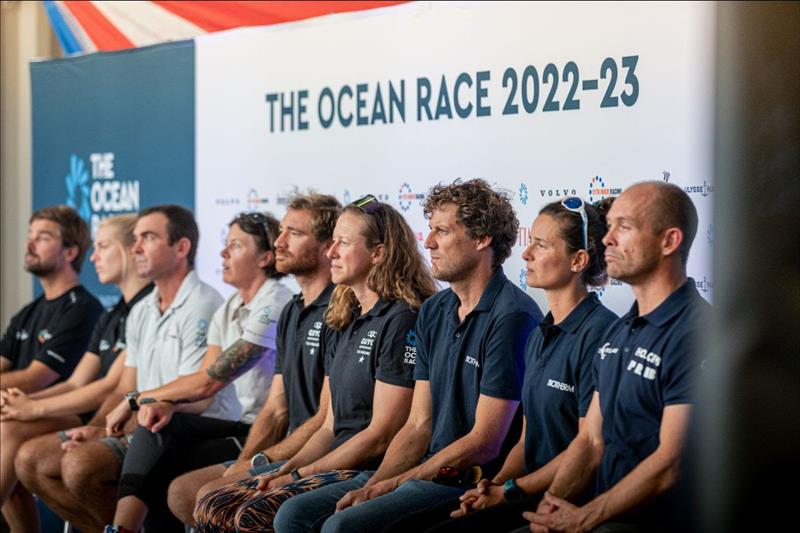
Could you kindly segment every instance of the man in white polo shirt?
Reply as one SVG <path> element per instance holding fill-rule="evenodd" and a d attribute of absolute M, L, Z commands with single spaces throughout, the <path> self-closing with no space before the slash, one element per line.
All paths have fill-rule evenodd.
<path fill-rule="evenodd" d="M 167 489 L 173 478 L 188 471 L 237 458 L 246 440 L 250 427 L 267 398 L 275 369 L 277 319 L 292 296 L 291 291 L 277 280 L 285 275 L 275 268 L 274 242 L 279 232 L 279 222 L 272 216 L 254 212 L 240 214 L 232 220 L 223 252 L 223 280 L 237 289 L 215 313 L 209 330 L 207 351 L 201 369 L 156 389 L 142 392 L 138 398 L 138 426 L 123 464 L 114 523 L 109 529 L 138 531 L 148 516 L 148 529 L 166 531 L 182 527 L 166 506 Z M 198 415 L 211 402 L 223 398 L 223 405 L 235 388 L 236 408 L 219 415 L 219 409 Z M 122 417 L 130 413 L 128 406 L 121 405 Z M 235 411 L 235 422 L 229 418 Z"/>
<path fill-rule="evenodd" d="M 134 251 L 137 274 L 153 280 L 156 289 L 132 309 L 126 322 L 127 352 L 120 388 L 131 392 L 123 400 L 124 406 L 136 404 L 137 390 L 155 389 L 183 375 L 192 374 L 197 370 L 206 351 L 208 327 L 212 316 L 223 300 L 216 290 L 199 280 L 194 265 L 199 232 L 192 212 L 180 206 L 168 204 L 148 208 L 139 213 L 134 231 L 135 239 Z M 68 431 L 66 436 L 74 440 L 63 444 L 68 450 L 60 460 L 60 479 L 49 476 L 46 483 L 32 483 L 29 477 L 22 481 L 61 516 L 83 531 L 99 531 L 113 516 L 118 475 L 129 440 L 126 435 L 134 430 L 136 418 L 131 418 L 128 427 L 115 427 L 114 436 L 99 440 L 98 428 L 80 428 Z M 76 447 L 77 440 L 86 442 Z M 35 445 L 37 438 L 27 444 Z"/>

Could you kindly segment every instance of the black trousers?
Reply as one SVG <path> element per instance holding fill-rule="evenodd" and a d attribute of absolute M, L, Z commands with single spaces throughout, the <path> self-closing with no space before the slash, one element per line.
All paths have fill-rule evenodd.
<path fill-rule="evenodd" d="M 123 464 L 118 493 L 118 499 L 133 494 L 148 505 L 148 518 L 146 523 L 151 531 L 165 532 L 172 531 L 183 531 L 183 526 L 171 514 L 166 504 L 167 490 L 171 481 L 181 474 L 200 468 L 237 458 L 250 428 L 248 424 L 183 413 L 175 413 L 169 424 L 154 434 L 142 426 L 137 427 Z"/>

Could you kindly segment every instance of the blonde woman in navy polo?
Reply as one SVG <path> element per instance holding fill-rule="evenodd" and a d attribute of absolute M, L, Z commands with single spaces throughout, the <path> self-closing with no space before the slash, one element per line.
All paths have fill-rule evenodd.
<path fill-rule="evenodd" d="M 451 513 L 454 518 L 436 526 L 430 531 L 508 531 L 526 524 L 521 512 L 535 507 L 551 481 L 565 449 L 577 433 L 589 406 L 593 391 L 592 363 L 602 335 L 617 316 L 601 304 L 596 294 L 586 287 L 603 285 L 607 279 L 602 239 L 606 229 L 605 213 L 612 201 L 605 201 L 596 206 L 586 204 L 579 198 L 574 197 L 545 205 L 531 226 L 531 241 L 522 256 L 526 263 L 526 281 L 528 286 L 545 290 L 550 311 L 528 339 L 525 352 L 525 373 L 522 392 L 522 401 L 525 418 L 522 435 L 498 473 L 491 479 L 482 479 L 476 488 L 466 492 L 461 498 L 461 506 Z M 420 515 L 409 520 L 425 522 Z"/>

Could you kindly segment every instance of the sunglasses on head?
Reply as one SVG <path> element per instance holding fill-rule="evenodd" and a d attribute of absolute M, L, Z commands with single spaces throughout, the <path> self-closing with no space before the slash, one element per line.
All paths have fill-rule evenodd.
<path fill-rule="evenodd" d="M 379 214 L 381 204 L 374 195 L 369 194 L 356 200 L 350 204 L 365 213 L 373 217 L 378 227 L 381 242 L 383 242 L 384 236 L 384 231 L 383 218 Z"/>
<path fill-rule="evenodd" d="M 272 251 L 273 247 L 268 227 L 268 221 L 266 216 L 260 212 L 249 212 L 242 215 L 243 219 L 260 227 L 263 232 L 263 235 L 265 239 L 267 251 Z"/>
<path fill-rule="evenodd" d="M 582 220 L 582 232 L 584 249 L 588 251 L 588 220 L 584 201 L 578 197 L 569 197 L 564 199 L 561 203 L 562 206 L 569 211 L 579 213 Z"/>

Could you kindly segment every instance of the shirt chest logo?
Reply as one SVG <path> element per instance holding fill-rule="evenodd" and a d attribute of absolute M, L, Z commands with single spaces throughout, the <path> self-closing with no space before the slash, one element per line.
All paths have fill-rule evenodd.
<path fill-rule="evenodd" d="M 639 346 L 634 352 L 634 356 L 629 362 L 627 366 L 627 371 L 632 372 L 637 375 L 649 380 L 655 380 L 657 374 L 657 370 L 661 362 L 661 357 L 657 354 Z"/>
<path fill-rule="evenodd" d="M 16 339 L 22 341 L 26 340 L 28 339 L 30 335 L 25 329 L 16 332 Z"/>
<path fill-rule="evenodd" d="M 111 344 L 108 340 L 104 339 L 102 340 L 101 340 L 98 347 L 100 351 L 104 351 L 108 350 L 111 346 Z"/>
<path fill-rule="evenodd" d="M 264 307 L 261 312 L 258 318 L 258 322 L 262 324 L 267 324 L 270 322 L 271 312 L 271 308 L 269 307 Z"/>
<path fill-rule="evenodd" d="M 360 341 L 356 350 L 357 354 L 359 355 L 358 362 L 359 363 L 363 364 L 366 358 L 371 355 L 372 349 L 374 345 L 377 334 L 377 330 L 370 330 Z"/>
<path fill-rule="evenodd" d="M 207 320 L 203 319 L 199 319 L 197 323 L 197 328 L 195 338 L 195 347 L 199 348 L 207 344 L 207 336 L 209 324 Z"/>
<path fill-rule="evenodd" d="M 464 363 L 475 367 L 476 368 L 480 368 L 480 364 L 477 358 L 467 355 L 466 357 L 465 355 Z"/>
<path fill-rule="evenodd" d="M 43 329 L 38 333 L 37 338 L 39 343 L 42 344 L 53 337 L 53 336 L 47 329 Z"/>
<path fill-rule="evenodd" d="M 613 355 L 619 352 L 619 347 L 611 347 L 609 342 L 607 342 L 597 350 L 600 357 L 603 361 L 607 355 Z"/>
<path fill-rule="evenodd" d="M 321 330 L 323 325 L 323 321 L 316 321 L 313 325 L 307 332 L 305 343 L 309 348 L 309 354 L 314 355 L 320 343 Z"/>
<path fill-rule="evenodd" d="M 575 389 L 574 385 L 557 381 L 553 379 L 547 379 L 547 386 L 554 389 L 565 392 L 574 393 Z"/>

